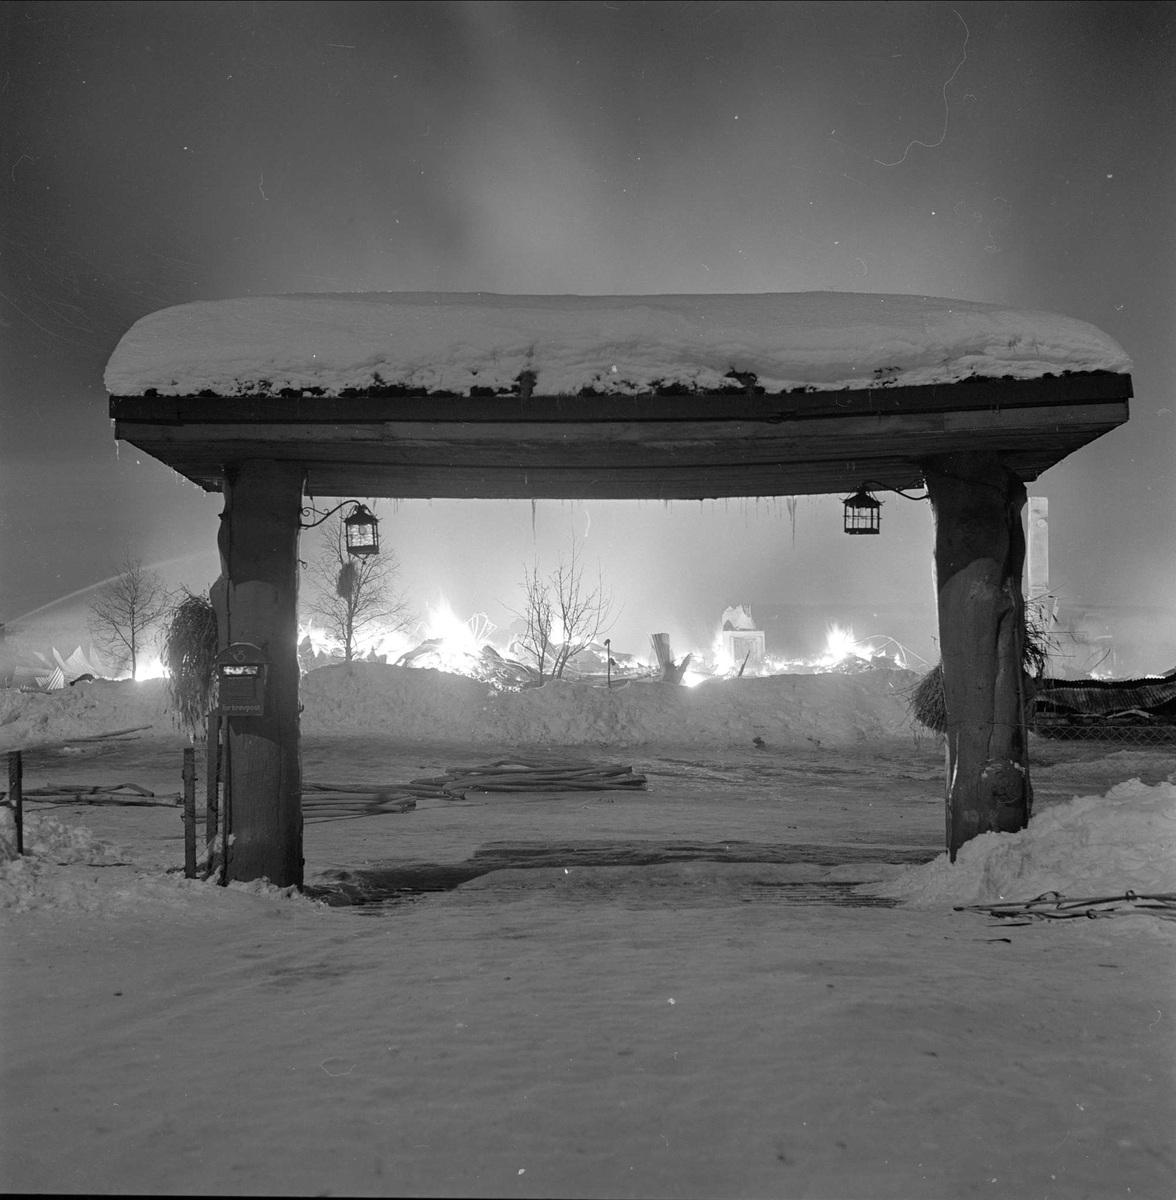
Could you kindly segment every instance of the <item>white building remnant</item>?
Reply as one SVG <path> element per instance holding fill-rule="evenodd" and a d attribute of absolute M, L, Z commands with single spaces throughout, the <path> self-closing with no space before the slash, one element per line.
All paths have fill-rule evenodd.
<path fill-rule="evenodd" d="M 721 634 L 724 654 L 729 661 L 740 666 L 762 664 L 766 652 L 766 637 L 763 630 L 757 629 L 749 607 L 744 605 L 738 605 L 724 610 Z"/>

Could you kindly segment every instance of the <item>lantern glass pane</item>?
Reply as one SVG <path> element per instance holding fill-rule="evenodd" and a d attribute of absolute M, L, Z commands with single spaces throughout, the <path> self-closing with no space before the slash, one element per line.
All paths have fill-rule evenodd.
<path fill-rule="evenodd" d="M 348 551 L 353 554 L 364 555 L 374 553 L 377 548 L 377 541 L 374 528 L 366 526 L 350 526 L 346 533 Z"/>
<path fill-rule="evenodd" d="M 344 521 L 346 544 L 349 553 L 356 556 L 368 556 L 378 553 L 378 521 L 365 506 L 359 505 Z"/>

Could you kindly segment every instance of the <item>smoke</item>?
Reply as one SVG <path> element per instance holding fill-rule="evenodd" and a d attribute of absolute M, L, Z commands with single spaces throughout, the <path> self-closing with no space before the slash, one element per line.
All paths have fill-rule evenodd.
<path fill-rule="evenodd" d="M 673 502 L 599 501 L 520 501 L 401 501 L 382 527 L 381 537 L 400 557 L 403 584 L 421 600 L 444 595 L 460 618 L 484 611 L 501 629 L 509 628 L 522 606 L 523 567 L 537 561 L 542 572 L 550 570 L 575 536 L 588 577 L 600 570 L 616 601 L 610 635 L 619 651 L 645 653 L 650 633 L 668 631 L 676 650 L 709 647 L 725 607 L 746 602 L 758 613 L 793 606 L 828 606 L 830 619 L 848 609 L 902 608 L 925 625 L 928 640 L 934 633 L 934 590 L 931 569 L 931 520 L 927 505 L 896 499 L 883 510 L 884 534 L 878 538 L 846 538 L 841 529 L 842 507 L 837 497 L 811 497 L 798 503 L 795 545 L 784 499 Z M 909 623 L 901 633 L 884 627 L 856 630 L 911 639 Z"/>
<path fill-rule="evenodd" d="M 13 5 L 2 29 L 11 49 L 4 168 L 4 388 L 23 400 L 6 419 L 6 452 L 28 464 L 6 503 L 6 611 L 21 612 L 106 576 L 126 545 L 146 562 L 186 548 L 213 556 L 218 498 L 201 496 L 124 445 L 115 460 L 100 372 L 121 331 L 152 309 L 197 299 L 277 291 L 406 290 L 631 293 L 833 289 L 959 296 L 1073 313 L 1119 337 L 1138 361 L 1132 423 L 1048 473 L 1037 489 L 1056 497 L 1056 566 L 1076 594 L 1164 604 L 1171 587 L 1174 436 L 1171 272 L 1172 228 L 1171 36 L 1162 7 L 993 6 L 910 5 L 565 4 L 355 5 L 80 5 L 28 22 Z M 863 604 L 932 594 L 927 508 L 888 500 L 880 539 L 844 538 L 836 496 L 800 503 L 795 542 L 784 505 L 538 505 L 533 538 L 530 505 L 402 505 L 390 525 L 417 603 L 445 591 L 460 616 L 482 610 L 504 625 L 523 561 L 552 556 L 591 513 L 589 542 L 625 604 L 616 639 L 638 644 L 658 629 L 688 638 L 730 603 Z"/>

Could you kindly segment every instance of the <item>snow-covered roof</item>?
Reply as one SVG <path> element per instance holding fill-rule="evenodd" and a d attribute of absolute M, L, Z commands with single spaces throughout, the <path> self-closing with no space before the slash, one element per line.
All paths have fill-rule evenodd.
<path fill-rule="evenodd" d="M 918 296 L 821 292 L 742 295 L 560 296 L 406 293 L 291 294 L 192 303 L 158 311 L 139 320 L 121 340 L 106 368 L 105 384 L 111 396 L 275 395 L 287 389 L 326 396 L 391 387 L 460 395 L 516 392 L 519 379 L 529 372 L 534 395 L 568 395 L 587 391 L 625 395 L 666 388 L 688 392 L 732 390 L 735 375 L 752 375 L 767 392 L 949 383 L 972 377 L 1031 379 L 1068 372 L 1129 372 L 1132 363 L 1117 342 L 1087 322 L 1060 315 L 992 304 Z"/>

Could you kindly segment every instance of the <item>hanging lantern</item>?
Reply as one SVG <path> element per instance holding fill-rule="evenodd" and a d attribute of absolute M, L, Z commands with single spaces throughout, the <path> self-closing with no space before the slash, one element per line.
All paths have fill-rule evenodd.
<path fill-rule="evenodd" d="M 880 510 L 882 503 L 873 497 L 863 486 L 853 495 L 844 500 L 844 532 L 853 535 L 880 534 Z"/>
<path fill-rule="evenodd" d="M 357 502 L 351 513 L 343 521 L 347 551 L 351 556 L 364 557 L 374 555 L 379 553 L 378 520 L 366 506 Z"/>

